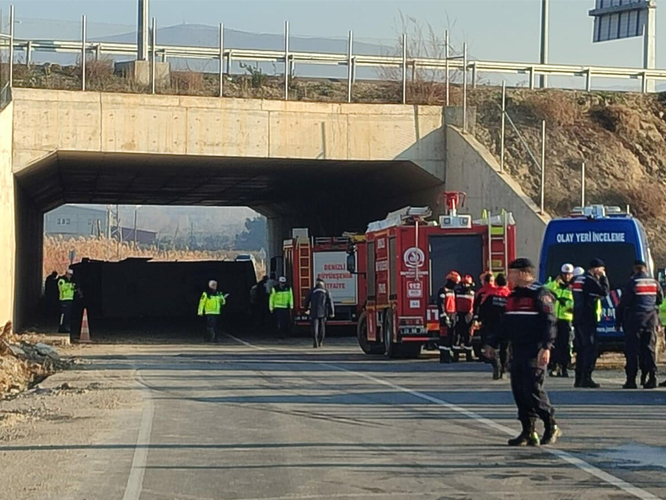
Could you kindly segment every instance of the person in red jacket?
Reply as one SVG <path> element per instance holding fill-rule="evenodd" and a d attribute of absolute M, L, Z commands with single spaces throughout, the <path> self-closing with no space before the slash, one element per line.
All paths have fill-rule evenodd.
<path fill-rule="evenodd" d="M 456 318 L 456 297 L 455 290 L 461 279 L 459 274 L 455 271 L 451 271 L 446 275 L 446 284 L 437 291 L 437 303 L 439 315 L 440 327 L 440 340 L 439 344 L 440 360 L 441 363 L 452 363 L 452 350 L 454 338 L 454 330 Z"/>
<path fill-rule="evenodd" d="M 497 288 L 496 281 L 495 277 L 492 272 L 486 271 L 481 275 L 481 279 L 482 287 L 476 292 L 474 300 L 474 306 L 473 310 L 475 319 L 478 317 L 478 313 L 482 302 L 489 293 Z"/>
<path fill-rule="evenodd" d="M 507 280 L 504 274 L 499 274 L 496 279 L 497 287 L 490 291 L 485 297 L 479 308 L 478 319 L 481 324 L 481 330 L 482 344 L 486 347 L 489 343 L 491 338 L 499 338 L 498 330 L 503 316 L 506 310 L 507 299 L 511 292 L 507 285 Z M 500 338 L 497 343 L 498 351 L 498 355 L 487 358 L 493 368 L 493 380 L 499 380 L 503 378 L 506 370 L 507 361 L 508 341 Z"/>
<path fill-rule="evenodd" d="M 462 351 L 464 353 L 468 362 L 473 361 L 473 357 L 472 334 L 471 330 L 473 318 L 473 307 L 475 294 L 473 289 L 474 285 L 473 277 L 467 274 L 462 280 L 456 291 L 456 315 L 455 336 L 453 344 L 453 348 L 454 360 L 458 360 Z"/>

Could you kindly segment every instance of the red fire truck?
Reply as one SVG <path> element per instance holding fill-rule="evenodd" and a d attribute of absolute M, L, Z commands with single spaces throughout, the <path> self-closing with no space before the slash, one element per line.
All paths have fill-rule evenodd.
<path fill-rule="evenodd" d="M 362 267 L 366 261 L 365 248 L 365 237 L 361 235 L 352 235 L 340 237 L 310 237 L 307 229 L 292 229 L 292 238 L 284 241 L 283 250 L 285 275 L 292 281 L 294 294 L 294 320 L 297 325 L 309 325 L 305 307 L 308 294 L 314 285 L 317 278 L 323 279 L 335 304 L 335 317 L 328 321 L 329 325 L 356 325 L 365 303 L 365 273 L 353 274 L 347 270 L 348 250 L 352 244 L 356 249 L 356 254 Z"/>
<path fill-rule="evenodd" d="M 485 213 L 482 219 L 473 221 L 471 215 L 458 215 L 456 208 L 464 199 L 464 193 L 445 193 L 449 214 L 440 217 L 438 222 L 430 220 L 431 212 L 428 208 L 408 208 L 389 214 L 387 219 L 369 224 L 364 250 L 366 257 L 367 306 L 358 322 L 358 338 L 360 346 L 366 354 L 384 354 L 389 357 L 417 357 L 425 344 L 436 343 L 440 337 L 439 315 L 436 303 L 438 289 L 444 284 L 447 273 L 451 270 L 477 277 L 484 271 L 505 272 L 508 263 L 515 258 L 515 224 L 511 214 L 504 212 L 495 216 Z"/>

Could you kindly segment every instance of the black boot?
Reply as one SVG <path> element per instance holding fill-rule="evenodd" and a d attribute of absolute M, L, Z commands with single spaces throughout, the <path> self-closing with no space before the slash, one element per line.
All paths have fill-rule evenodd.
<path fill-rule="evenodd" d="M 445 364 L 449 364 L 452 362 L 451 355 L 451 350 L 449 349 L 440 347 L 439 349 L 440 355 L 440 363 Z"/>
<path fill-rule="evenodd" d="M 647 379 L 648 373 L 644 371 L 641 371 L 640 385 L 644 387 L 647 382 Z"/>
<path fill-rule="evenodd" d="M 539 446 L 540 442 L 539 437 L 537 433 L 534 429 L 534 423 L 530 424 L 523 424 L 523 429 L 521 433 L 514 438 L 508 440 L 508 445 L 516 447 L 519 446 Z"/>
<path fill-rule="evenodd" d="M 583 377 L 582 381 L 581 382 L 581 387 L 585 388 L 589 388 L 596 389 L 601 387 L 601 385 L 595 382 L 592 378 L 592 377 L 591 373 L 586 373 Z"/>
<path fill-rule="evenodd" d="M 494 363 L 493 366 L 493 380 L 499 380 L 501 377 L 501 373 L 499 365 L 496 363 Z"/>
<path fill-rule="evenodd" d="M 637 389 L 637 385 L 635 381 L 636 380 L 627 380 L 623 386 L 622 385 L 623 389 Z"/>
<path fill-rule="evenodd" d="M 582 375 L 577 369 L 575 372 L 575 376 L 574 387 L 576 388 L 580 388 L 582 383 Z"/>
<path fill-rule="evenodd" d="M 657 386 L 656 374 L 653 372 L 649 374 L 649 377 L 645 385 L 644 384 L 644 389 L 655 389 Z"/>
<path fill-rule="evenodd" d="M 565 366 L 564 368 L 562 368 L 560 376 L 564 378 L 569 378 L 569 375 L 568 370 Z"/>
<path fill-rule="evenodd" d="M 665 381 L 661 383 L 660 382 L 659 387 L 666 387 L 666 381 Z"/>
<path fill-rule="evenodd" d="M 540 444 L 545 446 L 546 445 L 551 445 L 556 443 L 558 439 L 562 434 L 562 432 L 558 425 L 553 421 L 546 424 L 544 434 L 541 439 Z"/>

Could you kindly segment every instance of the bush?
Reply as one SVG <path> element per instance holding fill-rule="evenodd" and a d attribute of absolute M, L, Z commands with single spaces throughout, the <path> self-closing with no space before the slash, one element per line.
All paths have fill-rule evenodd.
<path fill-rule="evenodd" d="M 539 121 L 546 120 L 548 125 L 553 125 L 562 127 L 574 125 L 579 120 L 581 113 L 578 104 L 565 93 L 556 91 L 530 93 L 521 105 L 525 112 L 530 114 Z"/>

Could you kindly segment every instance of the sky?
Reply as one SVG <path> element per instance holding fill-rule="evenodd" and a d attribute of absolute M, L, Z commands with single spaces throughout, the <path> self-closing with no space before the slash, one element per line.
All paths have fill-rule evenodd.
<path fill-rule="evenodd" d="M 151 0 L 151 13 L 162 27 L 184 23 L 216 25 L 222 21 L 229 28 L 260 33 L 282 33 L 284 20 L 289 20 L 293 35 L 346 37 L 348 31 L 353 29 L 356 40 L 395 40 L 401 29 L 400 15 L 412 16 L 421 23 L 428 24 L 438 33 L 450 28 L 453 43 L 457 46 L 466 40 L 473 58 L 502 61 L 538 62 L 541 0 L 439 0 L 435 1 L 329 0 L 290 1 L 278 0 L 252 1 Z M 550 59 L 551 63 L 638 67 L 642 66 L 642 40 L 638 38 L 597 44 L 591 43 L 593 20 L 587 14 L 594 5 L 594 0 L 551 0 Z M 6 19 L 9 3 L 15 4 L 17 17 L 48 19 L 78 22 L 85 13 L 90 22 L 132 26 L 136 21 L 137 0 L 88 0 L 84 1 L 40 0 L 0 0 L 0 6 Z M 658 10 L 658 35 L 666 31 L 666 13 Z M 666 68 L 666 49 L 657 53 L 659 68 Z"/>

